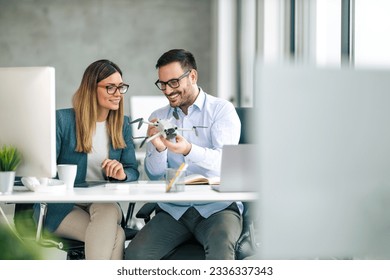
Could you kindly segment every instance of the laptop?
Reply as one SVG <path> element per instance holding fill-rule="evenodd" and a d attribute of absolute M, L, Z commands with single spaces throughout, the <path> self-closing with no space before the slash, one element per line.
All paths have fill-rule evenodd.
<path fill-rule="evenodd" d="M 96 181 L 85 181 L 81 183 L 78 183 L 73 186 L 76 188 L 86 188 L 99 186 L 103 186 L 110 182 L 107 180 L 98 180 Z"/>
<path fill-rule="evenodd" d="M 221 192 L 243 192 L 256 191 L 257 185 L 254 179 L 254 175 L 256 171 L 256 144 L 240 144 L 238 145 L 227 145 L 223 146 L 222 155 L 220 179 L 220 185 L 211 185 L 212 189 Z"/>

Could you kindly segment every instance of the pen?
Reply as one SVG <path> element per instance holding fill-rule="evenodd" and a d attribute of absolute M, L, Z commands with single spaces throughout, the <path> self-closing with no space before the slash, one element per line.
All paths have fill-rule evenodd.
<path fill-rule="evenodd" d="M 175 175 L 170 181 L 166 189 L 166 192 L 169 192 L 171 188 L 176 182 L 180 174 L 180 172 L 185 171 L 187 167 L 189 165 L 183 162 L 178 169 L 175 174 Z"/>

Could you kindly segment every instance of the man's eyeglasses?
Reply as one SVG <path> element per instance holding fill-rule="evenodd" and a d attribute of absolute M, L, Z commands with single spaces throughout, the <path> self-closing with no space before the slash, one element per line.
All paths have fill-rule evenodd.
<path fill-rule="evenodd" d="M 127 84 L 123 84 L 119 86 L 111 85 L 103 86 L 102 84 L 101 86 L 97 85 L 100 87 L 105 87 L 108 94 L 110 95 L 114 95 L 118 89 L 120 94 L 125 94 L 127 91 L 129 87 L 129 85 Z"/>
<path fill-rule="evenodd" d="M 172 79 L 166 82 L 165 82 L 158 80 L 155 83 L 156 86 L 161 90 L 166 90 L 166 85 L 173 89 L 178 88 L 180 85 L 180 80 L 189 75 L 191 71 L 191 70 L 192 69 L 188 70 L 178 78 Z"/>

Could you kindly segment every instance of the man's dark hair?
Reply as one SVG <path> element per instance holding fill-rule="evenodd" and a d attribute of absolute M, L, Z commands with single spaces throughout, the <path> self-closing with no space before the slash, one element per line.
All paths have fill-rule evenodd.
<path fill-rule="evenodd" d="M 179 62 L 182 68 L 182 69 L 186 70 L 193 69 L 197 70 L 197 67 L 195 59 L 192 53 L 183 49 L 173 49 L 164 53 L 158 60 L 156 65 L 156 69 L 160 67 L 164 66 L 173 62 Z"/>

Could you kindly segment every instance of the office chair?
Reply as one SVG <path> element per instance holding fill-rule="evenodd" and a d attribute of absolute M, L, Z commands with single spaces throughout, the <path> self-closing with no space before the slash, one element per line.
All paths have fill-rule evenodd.
<path fill-rule="evenodd" d="M 235 251 L 235 259 L 243 259 L 256 255 L 258 244 L 256 240 L 255 227 L 254 204 L 253 202 L 243 202 L 244 206 L 243 219 L 243 228 L 239 239 L 236 244 Z M 193 260 L 205 259 L 205 255 L 203 247 L 193 238 L 182 244 L 166 255 L 163 259 L 195 259 Z M 241 133 L 239 143 L 241 144 L 254 143 L 253 128 L 252 124 L 254 120 L 252 108 L 247 108 L 241 107 L 236 109 L 237 113 L 241 121 Z M 136 215 L 136 217 L 144 220 L 145 224 L 151 219 L 156 207 L 157 203 L 145 203 L 139 210 Z"/>
<path fill-rule="evenodd" d="M 46 212 L 43 216 L 43 221 L 42 225 L 37 227 L 33 218 L 33 204 L 29 203 L 24 204 L 15 204 L 14 221 L 15 228 L 22 239 L 31 240 L 35 239 L 40 246 L 48 248 L 57 248 L 67 253 L 66 260 L 80 260 L 85 259 L 84 242 L 66 238 L 62 238 L 49 234 L 43 230 L 45 216 Z M 138 232 L 138 230 L 131 228 L 127 225 L 127 220 L 130 218 L 122 216 L 122 220 L 121 224 L 125 232 L 126 240 L 131 240 Z M 130 203 L 128 211 L 127 210 L 128 215 L 132 215 L 135 203 Z"/>
<path fill-rule="evenodd" d="M 255 121 L 253 108 L 249 107 L 236 107 L 236 111 L 240 119 L 241 123 L 241 132 L 240 137 L 239 144 L 245 144 L 254 143 L 255 141 L 254 121 Z"/>

